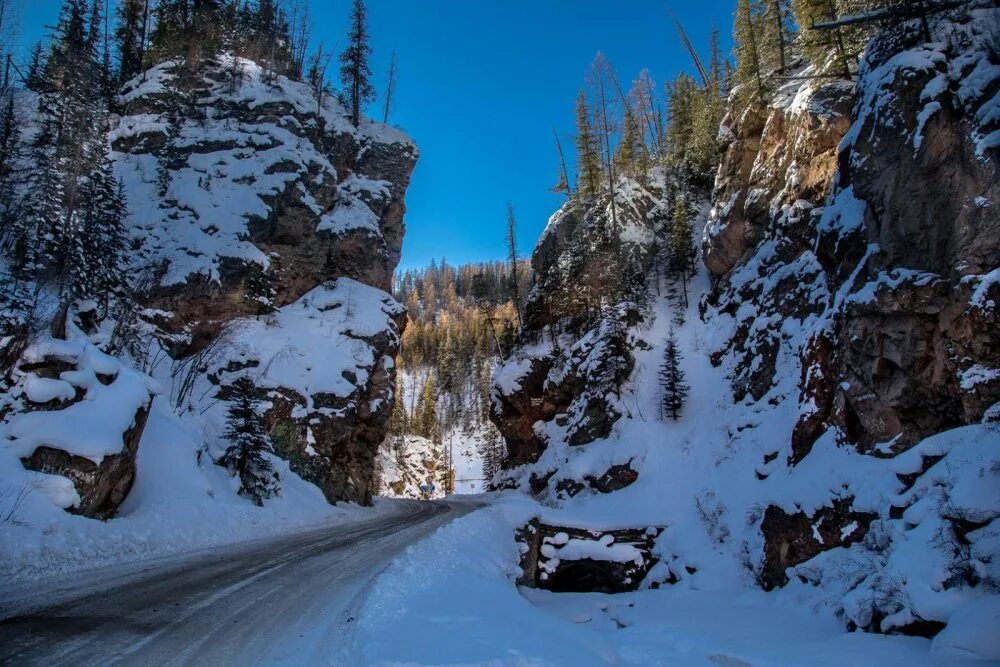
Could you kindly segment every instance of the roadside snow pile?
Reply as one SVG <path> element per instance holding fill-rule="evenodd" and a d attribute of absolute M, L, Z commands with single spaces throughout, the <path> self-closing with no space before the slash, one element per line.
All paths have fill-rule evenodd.
<path fill-rule="evenodd" d="M 282 480 L 283 495 L 267 501 L 262 509 L 238 495 L 234 480 L 205 453 L 199 423 L 189 416 L 181 419 L 175 416 L 162 398 L 155 399 L 137 455 L 135 482 L 115 518 L 102 522 L 66 513 L 45 497 L 50 491 L 29 472 L 14 476 L 21 464 L 3 457 L 0 478 L 6 486 L 0 497 L 0 518 L 10 518 L 0 522 L 0 580 L 10 583 L 101 566 L 181 553 L 203 548 L 323 526 L 335 522 L 368 517 L 380 510 L 349 505 L 331 506 L 316 487 L 299 479 L 280 458 L 271 459 Z M 21 476 L 28 483 L 21 503 L 15 506 L 17 489 L 12 487 Z"/>

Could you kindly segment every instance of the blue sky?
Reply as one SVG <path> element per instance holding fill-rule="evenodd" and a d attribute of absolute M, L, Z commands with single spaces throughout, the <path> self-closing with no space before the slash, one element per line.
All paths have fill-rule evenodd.
<path fill-rule="evenodd" d="M 377 87 L 381 90 L 391 51 L 398 51 L 399 85 L 392 121 L 408 131 L 423 152 L 407 196 L 408 214 L 402 268 L 414 268 L 445 257 L 451 264 L 503 257 L 506 201 L 514 203 L 518 218 L 520 252 L 527 256 L 551 214 L 563 199 L 547 190 L 556 180 L 559 165 L 550 129 L 555 126 L 566 146 L 572 142 L 574 100 L 586 70 L 598 50 L 603 51 L 625 86 L 645 66 L 659 82 L 691 69 L 690 59 L 677 37 L 664 0 L 368 0 Z M 735 0 L 676 0 L 670 5 L 698 47 L 704 52 L 713 25 L 719 26 L 727 49 Z M 313 36 L 340 50 L 348 19 L 349 0 L 313 0 Z M 33 41 L 58 12 L 59 0 L 22 0 L 24 43 Z"/>

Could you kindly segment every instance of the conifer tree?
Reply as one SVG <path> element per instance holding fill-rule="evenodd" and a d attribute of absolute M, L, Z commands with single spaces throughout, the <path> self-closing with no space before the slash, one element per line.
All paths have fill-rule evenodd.
<path fill-rule="evenodd" d="M 765 73 L 763 68 L 761 42 L 765 20 L 762 13 L 761 0 L 738 0 L 734 28 L 734 51 L 736 58 L 735 79 L 745 93 L 745 99 L 750 99 L 759 104 L 765 104 L 768 100 L 768 91 L 765 85 Z"/>
<path fill-rule="evenodd" d="M 405 399 L 404 388 L 401 374 L 397 373 L 395 381 L 393 396 L 393 405 L 389 421 L 389 435 L 401 441 L 403 437 L 408 431 L 409 423 L 409 417 L 405 405 Z"/>
<path fill-rule="evenodd" d="M 22 153 L 22 142 L 20 134 L 20 123 L 15 107 L 14 95 L 8 95 L 0 116 L 0 245 L 3 245 L 11 226 L 18 183 L 21 177 L 19 163 Z"/>
<path fill-rule="evenodd" d="M 269 271 L 256 262 L 250 262 L 246 268 L 247 276 L 245 283 L 244 299 L 253 307 L 256 318 L 276 312 L 274 301 L 276 294 L 273 277 Z"/>
<path fill-rule="evenodd" d="M 671 328 L 665 344 L 663 363 L 660 370 L 659 376 L 661 391 L 661 419 L 668 417 L 675 421 L 679 419 L 689 392 L 689 387 L 685 380 L 685 372 L 679 367 L 682 357 L 678 347 L 676 337 Z"/>
<path fill-rule="evenodd" d="M 576 141 L 578 172 L 578 179 L 577 192 L 585 199 L 592 198 L 599 193 L 602 174 L 599 141 L 593 127 L 587 101 L 586 94 L 581 90 L 578 94 L 576 106 L 576 116 L 577 132 Z"/>
<path fill-rule="evenodd" d="M 435 378 L 429 373 L 420 391 L 416 413 L 414 417 L 415 423 L 414 433 L 430 440 L 436 440 L 438 436 L 438 424 L 437 405 L 438 395 Z"/>
<path fill-rule="evenodd" d="M 44 48 L 42 42 L 36 42 L 32 48 L 29 57 L 25 78 L 25 84 L 28 89 L 37 92 L 42 91 L 43 79 L 43 73 L 45 65 L 44 58 Z"/>
<path fill-rule="evenodd" d="M 353 0 L 351 29 L 348 34 L 348 46 L 341 55 L 341 80 L 343 87 L 343 101 L 350 108 L 352 124 L 357 128 L 360 124 L 361 107 L 375 100 L 375 91 L 371 81 L 372 74 L 369 63 L 369 57 L 372 52 L 367 24 L 367 12 L 363 0 Z"/>
<path fill-rule="evenodd" d="M 633 177 L 644 176 L 648 168 L 646 148 L 642 132 L 637 116 L 631 109 L 626 109 L 621 139 L 616 149 L 615 156 L 615 163 L 619 172 Z"/>
<path fill-rule="evenodd" d="M 232 474 L 239 476 L 241 484 L 239 494 L 250 499 L 258 506 L 263 506 L 263 501 L 280 494 L 281 489 L 279 476 L 265 455 L 274 449 L 265 429 L 264 418 L 257 399 L 253 382 L 248 377 L 240 377 L 230 387 L 231 395 L 224 436 L 231 443 L 217 463 L 225 468 Z"/>
<path fill-rule="evenodd" d="M 149 0 L 121 0 L 117 10 L 118 26 L 115 32 L 115 38 L 118 54 L 119 66 L 118 77 L 120 85 L 142 72 L 144 64 L 149 18 Z"/>
<path fill-rule="evenodd" d="M 694 268 L 694 254 L 693 235 L 690 210 L 686 198 L 683 194 L 678 194 L 675 199 L 671 222 L 671 271 L 681 283 L 682 305 L 685 310 L 688 305 L 688 281 Z"/>

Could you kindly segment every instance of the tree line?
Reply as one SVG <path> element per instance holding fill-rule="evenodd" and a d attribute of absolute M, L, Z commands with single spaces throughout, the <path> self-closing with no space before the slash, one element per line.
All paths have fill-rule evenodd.
<path fill-rule="evenodd" d="M 530 263 L 514 256 L 514 260 L 455 265 L 433 261 L 428 268 L 398 272 L 393 295 L 408 308 L 408 321 L 397 362 L 412 385 L 404 388 L 401 375 L 397 378 L 396 400 L 390 422 L 389 437 L 401 438 L 405 434 L 420 435 L 443 447 L 444 435 L 455 432 L 478 435 L 484 464 L 484 477 L 489 479 L 499 470 L 504 454 L 502 438 L 489 421 L 491 377 L 493 366 L 513 348 L 517 337 L 520 305 L 531 283 Z M 450 478 L 451 470 L 442 470 L 442 483 Z M 448 457 L 441 457 L 442 467 L 449 468 Z"/>
<path fill-rule="evenodd" d="M 851 15 L 859 15 L 894 4 L 886 0 L 738 0 L 734 25 L 734 53 L 736 60 L 734 75 L 742 103 L 767 104 L 779 83 L 806 62 L 812 65 L 811 76 L 819 78 L 832 77 L 850 78 L 854 73 L 854 68 L 874 28 L 872 23 L 839 26 L 830 30 L 817 31 L 810 28 L 818 23 L 829 22 Z"/>

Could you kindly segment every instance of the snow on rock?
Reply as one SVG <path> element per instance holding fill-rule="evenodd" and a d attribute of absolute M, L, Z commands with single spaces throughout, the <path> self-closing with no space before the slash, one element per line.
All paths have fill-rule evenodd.
<path fill-rule="evenodd" d="M 692 279 L 690 306 L 680 306 L 653 271 L 637 271 L 644 292 L 600 309 L 587 305 L 587 283 L 598 270 L 582 261 L 600 255 L 575 232 L 601 217 L 602 204 L 578 213 L 565 208 L 552 217 L 532 258 L 538 282 L 529 300 L 521 342 L 494 384 L 494 418 L 512 452 L 498 484 L 533 495 L 545 506 L 535 515 L 547 524 L 601 531 L 664 527 L 655 539 L 656 564 L 642 582 L 645 619 L 613 602 L 529 595 L 531 602 L 597 630 L 601 620 L 627 634 L 630 619 L 644 639 L 656 609 L 685 594 L 683 614 L 718 594 L 731 601 L 748 588 L 773 588 L 766 606 L 799 610 L 834 633 L 855 629 L 931 637 L 955 623 L 954 639 L 973 654 L 991 655 L 989 645 L 964 610 L 996 598 L 998 433 L 994 420 L 1000 397 L 996 262 L 1000 254 L 1000 229 L 990 208 L 974 202 L 997 200 L 996 151 L 981 140 L 996 128 L 991 42 L 999 9 L 977 0 L 970 7 L 932 15 L 931 29 L 941 40 L 925 44 L 915 23 L 888 24 L 868 47 L 858 82 L 791 81 L 766 109 L 732 106 L 722 134 L 726 148 L 711 204 L 702 210 L 704 272 Z M 669 330 L 674 329 L 691 391 L 679 421 L 661 418 L 657 377 Z M 592 365 L 573 353 L 616 339 L 599 325 L 607 319 L 620 326 L 622 373 L 599 373 L 608 383 L 573 381 Z M 926 638 L 903 643 L 857 634 L 840 646 L 866 641 L 865 661 L 877 653 L 934 665 L 938 652 Z M 627 464 L 635 476 L 606 494 L 587 482 Z M 611 424 L 574 442 L 569 435 L 584 418 Z M 598 384 L 600 400 L 575 402 Z M 656 251 L 649 247 L 626 255 L 628 261 Z M 852 662 L 841 653 L 831 664 Z"/>
<path fill-rule="evenodd" d="M 319 486 L 330 501 L 349 500 L 365 504 L 371 503 L 375 457 L 383 436 L 391 406 L 394 366 L 405 310 L 391 296 L 378 289 L 344 277 L 318 286 L 294 302 L 265 317 L 238 319 L 230 323 L 211 349 L 205 377 L 192 395 L 202 399 L 196 410 L 205 414 L 206 432 L 220 439 L 225 408 L 227 386 L 241 376 L 250 376 L 262 399 L 270 404 L 265 417 L 279 456 L 289 461 L 295 473 Z"/>
<path fill-rule="evenodd" d="M 379 482 L 378 495 L 393 498 L 435 499 L 444 497 L 444 488 L 441 479 L 443 453 L 441 446 L 423 437 L 411 435 L 387 437 L 380 448 L 376 464 L 376 476 Z"/>
<path fill-rule="evenodd" d="M 9 459 L 7 467 L 20 482 L 4 479 L 10 488 L 41 490 L 57 506 L 91 517 L 104 518 L 112 516 L 128 492 L 135 474 L 134 460 L 152 398 L 160 389 L 153 380 L 100 350 L 73 321 L 65 324 L 66 338 L 46 337 L 26 349 L 13 373 L 15 381 L 10 396 L 23 395 L 27 402 L 15 403 L 0 423 L 0 455 Z M 18 460 L 29 470 L 43 474 L 27 475 L 16 473 Z"/>
<path fill-rule="evenodd" d="M 154 306 L 170 314 L 171 330 L 191 329 L 207 310 L 217 318 L 250 313 L 248 305 L 232 295 L 242 292 L 246 264 L 262 265 L 273 281 L 279 305 L 292 302 L 321 281 L 344 275 L 387 290 L 401 250 L 403 199 L 418 152 L 410 139 L 400 132 L 366 120 L 358 130 L 350 125 L 347 112 L 329 95 L 319 102 L 307 84 L 268 74 L 253 61 L 223 55 L 193 73 L 174 61 L 165 61 L 125 85 L 118 99 L 125 109 L 111 135 L 117 172 L 124 182 L 134 237 L 143 242 L 142 265 L 163 265 Z"/>

